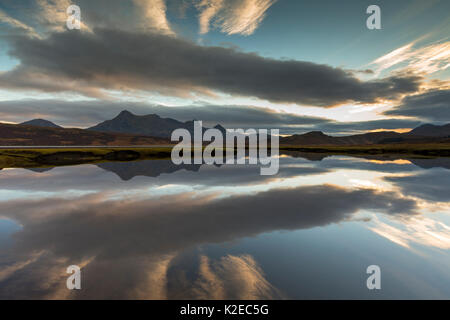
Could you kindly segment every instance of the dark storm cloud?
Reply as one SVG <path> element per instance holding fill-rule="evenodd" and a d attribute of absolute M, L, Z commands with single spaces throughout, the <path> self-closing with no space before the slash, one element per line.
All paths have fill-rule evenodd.
<path fill-rule="evenodd" d="M 94 96 L 102 96 L 101 89 L 125 90 L 130 89 L 157 91 L 166 94 L 182 95 L 192 92 L 208 93 L 209 90 L 225 92 L 233 95 L 252 96 L 276 102 L 285 102 L 321 106 L 331 106 L 348 102 L 373 103 L 380 99 L 395 99 L 401 94 L 417 92 L 422 78 L 412 75 L 395 75 L 378 80 L 362 81 L 356 78 L 353 73 L 342 69 L 310 62 L 287 60 L 278 60 L 262 57 L 254 53 L 244 53 L 231 48 L 201 46 L 192 42 L 169 36 L 151 33 L 139 34 L 107 29 L 96 29 L 94 33 L 69 32 L 55 33 L 42 40 L 23 37 L 11 37 L 11 55 L 22 62 L 17 68 L 0 76 L 0 85 L 4 87 L 23 89 L 35 89 L 47 91 L 72 91 Z"/>
<path fill-rule="evenodd" d="M 450 122 L 450 90 L 434 90 L 422 94 L 414 95 L 405 97 L 400 104 L 392 109 L 385 112 L 386 115 L 395 115 L 415 117 L 426 119 L 430 121 Z"/>

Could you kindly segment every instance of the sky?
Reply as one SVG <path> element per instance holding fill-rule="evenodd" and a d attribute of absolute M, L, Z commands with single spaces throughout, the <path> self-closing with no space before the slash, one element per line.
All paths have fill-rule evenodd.
<path fill-rule="evenodd" d="M 113 117 L 125 109 L 139 115 L 154 113 L 184 121 L 195 119 L 204 121 L 207 126 L 219 123 L 228 128 L 278 128 L 283 135 L 318 130 L 337 135 L 382 130 L 406 131 L 424 123 L 444 124 L 450 122 L 450 1 L 441 0 L 419 1 L 413 0 L 383 1 L 347 0 L 343 1 L 253 0 L 25 0 L 0 0 L 0 122 L 18 123 L 35 118 L 44 118 L 63 126 L 84 128 Z M 81 12 L 81 28 L 70 30 L 67 26 L 67 7 L 77 5 Z M 369 29 L 366 24 L 368 6 L 379 5 L 381 29 Z"/>

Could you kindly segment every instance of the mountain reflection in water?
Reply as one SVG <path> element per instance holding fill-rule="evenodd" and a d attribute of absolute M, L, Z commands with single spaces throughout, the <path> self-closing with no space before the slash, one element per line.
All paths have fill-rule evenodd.
<path fill-rule="evenodd" d="M 220 166 L 192 165 L 176 166 L 169 160 L 154 160 L 130 162 L 115 162 L 48 169 L 5 169 L 0 172 L 0 298 L 124 299 L 128 298 L 147 299 L 264 299 L 427 298 L 450 299 L 450 248 L 449 159 L 405 159 L 363 158 L 296 153 L 281 156 L 279 173 L 274 176 L 260 176 L 258 166 L 242 165 L 224 165 Z M 379 265 L 382 273 L 382 291 L 369 291 L 366 286 L 366 267 L 373 264 Z M 82 290 L 66 290 L 66 267 L 74 264 L 82 267 Z"/>

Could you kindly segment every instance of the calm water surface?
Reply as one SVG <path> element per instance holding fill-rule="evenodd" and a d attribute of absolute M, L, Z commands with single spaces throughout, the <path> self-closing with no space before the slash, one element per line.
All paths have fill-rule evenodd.
<path fill-rule="evenodd" d="M 406 159 L 386 161 L 338 156 L 305 155 L 301 157 L 281 156 L 278 176 L 260 176 L 258 166 L 227 165 L 221 166 L 176 166 L 165 160 L 59 167 L 48 170 L 4 169 L 0 171 L 0 298 L 77 299 L 185 299 L 254 299 L 371 299 L 450 298 L 450 159 Z M 66 288 L 66 267 L 78 264 L 82 269 L 82 289 L 71 291 Z M 366 286 L 366 267 L 377 264 L 381 269 L 381 290 L 368 290 Z"/>

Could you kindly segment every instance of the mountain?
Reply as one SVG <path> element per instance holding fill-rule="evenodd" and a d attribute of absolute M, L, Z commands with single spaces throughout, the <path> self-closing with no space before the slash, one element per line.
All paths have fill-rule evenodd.
<path fill-rule="evenodd" d="M 141 145 L 170 144 L 170 138 L 173 131 L 180 128 L 186 129 L 193 134 L 194 120 L 183 122 L 169 118 L 163 118 L 155 114 L 139 116 L 124 109 L 115 118 L 103 122 L 87 129 L 64 129 L 47 120 L 41 119 L 36 119 L 17 125 L 0 124 L 0 145 L 68 145 Z M 398 143 L 425 143 L 450 142 L 450 124 L 440 126 L 424 124 L 406 133 L 399 133 L 391 131 L 384 131 L 346 136 L 331 136 L 319 131 L 313 131 L 303 134 L 296 134 L 285 137 L 280 137 L 280 144 L 296 146 L 318 145 L 339 146 L 362 145 Z M 218 123 L 214 128 L 219 130 L 225 135 L 227 130 Z M 203 126 L 203 132 L 208 129 Z"/>
<path fill-rule="evenodd" d="M 152 114 L 140 116 L 134 114 L 126 110 L 119 113 L 115 118 L 103 122 L 87 129 L 91 131 L 123 133 L 143 135 L 149 136 L 166 138 L 170 139 L 172 132 L 176 129 L 182 128 L 187 130 L 193 134 L 194 130 L 194 120 L 183 122 L 170 118 L 163 118 L 155 114 Z M 225 128 L 218 124 L 214 128 L 218 129 L 223 133 L 227 132 Z M 203 127 L 203 132 L 209 128 Z"/>
<path fill-rule="evenodd" d="M 115 133 L 106 133 L 89 131 L 81 129 L 74 129 L 54 128 L 23 125 L 6 124 L 0 123 L 0 146 L 107 146 L 118 146 L 149 145 L 165 145 L 171 143 L 167 139 L 145 136 Z"/>
<path fill-rule="evenodd" d="M 295 134 L 291 136 L 280 138 L 280 144 L 285 145 L 338 145 L 342 146 L 379 144 L 388 143 L 421 143 L 438 142 L 435 138 L 448 137 L 450 134 L 450 124 L 443 126 L 423 125 L 415 129 L 408 133 L 399 133 L 391 131 L 386 131 L 374 132 L 363 134 L 336 137 L 325 134 L 320 131 L 313 131 L 303 134 Z M 155 114 L 140 116 L 135 115 L 128 111 L 124 110 L 114 118 L 103 122 L 95 126 L 87 129 L 93 131 L 135 134 L 166 138 L 170 139 L 171 134 L 175 129 L 184 128 L 193 133 L 194 121 L 189 121 L 183 122 L 169 118 L 163 118 Z M 225 134 L 227 130 L 219 124 L 214 127 Z M 207 130 L 204 126 L 203 131 Z"/>
<path fill-rule="evenodd" d="M 334 144 L 334 137 L 327 135 L 320 131 L 313 131 L 303 134 L 295 134 L 291 136 L 285 137 L 280 138 L 280 144 L 301 145 L 315 145 L 330 144 Z"/>
<path fill-rule="evenodd" d="M 110 132 L 134 134 L 144 135 L 158 137 L 170 138 L 172 131 L 179 128 L 192 129 L 193 127 L 193 122 L 182 122 L 169 118 L 162 118 L 155 114 L 140 116 L 135 115 L 130 112 L 125 110 L 111 120 L 108 120 L 87 129 L 91 131 Z"/>
<path fill-rule="evenodd" d="M 29 125 L 41 127 L 59 128 L 63 128 L 59 126 L 50 121 L 43 119 L 34 119 L 19 124 L 22 125 Z"/>
<path fill-rule="evenodd" d="M 375 132 L 348 136 L 336 137 L 331 136 L 327 135 L 320 131 L 313 131 L 304 134 L 298 135 L 296 134 L 291 136 L 285 137 L 280 138 L 280 144 L 289 145 L 361 145 L 381 143 L 386 140 L 393 139 L 401 137 L 400 133 L 389 131 Z"/>
<path fill-rule="evenodd" d="M 429 124 L 425 124 L 418 127 L 414 129 L 407 133 L 408 136 L 430 137 L 450 137 L 450 123 L 445 125 L 440 126 Z"/>
<path fill-rule="evenodd" d="M 327 135 L 320 131 L 313 131 L 303 134 L 295 134 L 291 136 L 280 138 L 280 144 L 289 145 L 337 145 L 341 146 L 356 145 L 386 144 L 393 143 L 426 143 L 449 142 L 450 134 L 450 124 L 439 126 L 428 124 L 424 124 L 406 133 L 400 133 L 389 131 L 372 132 L 363 134 L 336 137 Z"/>

